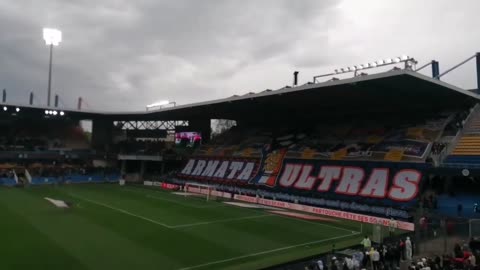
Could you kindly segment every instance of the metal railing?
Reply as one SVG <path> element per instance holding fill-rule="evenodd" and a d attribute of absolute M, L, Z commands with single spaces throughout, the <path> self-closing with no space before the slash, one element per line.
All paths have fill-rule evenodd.
<path fill-rule="evenodd" d="M 479 112 L 480 106 L 478 102 L 473 108 L 472 110 L 465 120 L 465 123 L 463 127 L 457 133 L 454 138 L 440 154 L 439 157 L 438 161 L 441 162 L 448 156 L 449 156 L 456 146 L 461 137 L 463 137 L 463 136 L 469 127 L 473 118 L 473 116 L 477 114 Z"/>

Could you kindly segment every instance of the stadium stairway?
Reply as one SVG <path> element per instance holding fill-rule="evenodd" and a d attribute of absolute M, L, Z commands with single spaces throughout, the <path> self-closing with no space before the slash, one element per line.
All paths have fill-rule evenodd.
<path fill-rule="evenodd" d="M 465 164 L 476 165 L 480 166 L 480 111 L 477 109 L 473 111 L 471 116 L 465 124 L 463 131 L 453 149 L 444 161 L 443 164 Z"/>

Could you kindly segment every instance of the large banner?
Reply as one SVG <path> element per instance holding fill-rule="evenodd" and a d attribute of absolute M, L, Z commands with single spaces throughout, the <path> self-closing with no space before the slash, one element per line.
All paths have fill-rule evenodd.
<path fill-rule="evenodd" d="M 358 208 L 360 212 L 373 213 L 372 205 L 386 208 L 381 211 L 387 213 L 389 207 L 400 209 L 406 209 L 416 201 L 424 171 L 428 165 L 424 163 L 378 162 L 356 161 L 294 159 L 285 157 L 286 149 L 265 153 L 263 159 L 209 158 L 191 158 L 179 174 L 179 178 L 222 183 L 243 184 L 253 187 L 263 187 L 262 190 L 270 190 L 274 193 L 291 194 L 315 199 L 314 204 L 332 202 L 332 208 L 345 209 L 342 202 L 348 202 L 350 211 Z"/>
<path fill-rule="evenodd" d="M 273 188 L 307 191 L 320 194 L 331 193 L 344 196 L 358 196 L 376 199 L 387 199 L 397 202 L 408 202 L 414 199 L 418 193 L 420 182 L 422 178 L 422 172 L 418 168 L 412 169 L 409 164 L 383 163 L 367 164 L 358 164 L 354 166 L 346 162 L 338 162 L 334 163 L 326 161 L 308 160 L 282 159 L 282 153 L 277 153 L 275 157 L 269 156 L 262 162 L 255 160 L 244 160 L 228 159 L 218 160 L 190 159 L 179 175 L 183 178 L 190 178 L 200 180 L 236 182 L 248 184 L 261 185 Z"/>
<path fill-rule="evenodd" d="M 253 179 L 259 172 L 261 160 L 260 159 L 230 158 L 190 158 L 184 168 L 178 175 L 182 178 L 198 180 L 219 181 L 237 182 L 246 184 L 253 180 Z"/>
<path fill-rule="evenodd" d="M 234 199 L 251 203 L 261 204 L 263 205 L 282 208 L 304 212 L 323 215 L 355 221 L 358 221 L 363 223 L 376 224 L 384 226 L 391 226 L 391 220 L 389 219 L 374 217 L 376 216 L 361 215 L 349 212 L 332 210 L 330 209 L 315 207 L 295 203 L 291 203 L 271 200 L 241 195 L 235 195 Z M 396 221 L 397 228 L 404 230 L 410 231 L 414 231 L 414 224 L 410 222 Z"/>

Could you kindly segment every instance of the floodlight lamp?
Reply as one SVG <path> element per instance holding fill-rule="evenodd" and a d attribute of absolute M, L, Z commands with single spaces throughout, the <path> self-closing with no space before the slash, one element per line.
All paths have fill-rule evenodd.
<path fill-rule="evenodd" d="M 335 69 L 334 71 L 337 75 L 339 73 L 338 69 Z"/>
<path fill-rule="evenodd" d="M 53 113 L 52 111 L 53 115 L 57 115 L 57 111 L 53 111 Z"/>
<path fill-rule="evenodd" d="M 46 109 L 44 113 L 47 115 L 49 114 L 49 111 L 47 110 Z"/>
<path fill-rule="evenodd" d="M 392 59 L 388 58 L 386 59 L 385 60 L 385 64 L 391 64 L 392 63 Z"/>
<path fill-rule="evenodd" d="M 410 58 L 406 55 L 402 55 L 401 58 L 402 61 L 405 61 L 409 59 Z"/>
<path fill-rule="evenodd" d="M 17 111 L 15 112 L 19 112 L 20 110 L 21 109 L 17 107 L 15 110 Z"/>
<path fill-rule="evenodd" d="M 362 65 L 364 66 L 362 67 L 367 68 L 371 66 L 369 65 L 371 64 L 367 63 Z"/>
<path fill-rule="evenodd" d="M 171 103 L 167 100 L 163 100 L 163 101 L 156 102 L 148 105 L 145 107 L 149 108 L 163 106 Z"/>
<path fill-rule="evenodd" d="M 62 40 L 62 34 L 60 30 L 51 28 L 43 28 L 43 37 L 46 43 L 46 45 L 49 45 L 58 46 L 59 44 Z"/>
<path fill-rule="evenodd" d="M 3 108 L 4 111 L 7 111 L 8 108 L 5 106 Z"/>
<path fill-rule="evenodd" d="M 340 72 L 345 72 L 345 69 L 343 68 L 339 69 L 342 71 Z"/>
<path fill-rule="evenodd" d="M 378 60 L 376 63 L 379 65 L 383 65 L 384 63 L 384 61 L 382 60 Z"/>
<path fill-rule="evenodd" d="M 66 114 L 62 111 L 60 111 L 60 116 L 64 116 Z"/>
<path fill-rule="evenodd" d="M 369 66 L 372 67 L 376 67 L 377 65 L 377 63 L 375 62 L 369 63 Z"/>
<path fill-rule="evenodd" d="M 395 63 L 398 63 L 402 60 L 398 57 L 396 57 L 394 60 Z"/>

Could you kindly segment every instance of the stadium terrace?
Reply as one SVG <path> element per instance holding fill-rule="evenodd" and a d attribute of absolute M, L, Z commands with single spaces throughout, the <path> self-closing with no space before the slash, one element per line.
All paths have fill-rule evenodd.
<path fill-rule="evenodd" d="M 465 263 L 477 249 L 480 235 L 480 185 L 480 89 L 460 89 L 443 81 L 436 60 L 417 68 L 413 58 L 405 56 L 336 70 L 332 73 L 317 76 L 310 82 L 298 86 L 298 72 L 294 73 L 294 84 L 278 89 L 244 93 L 221 99 L 136 112 L 112 112 L 85 110 L 80 107 L 73 109 L 33 104 L 33 96 L 28 106 L 10 103 L 5 89 L 0 114 L 0 183 L 0 219 L 0 230 L 7 232 L 1 250 L 0 268 L 11 269 L 26 261 L 25 254 L 41 269 L 85 269 L 93 265 L 102 269 L 275 269 L 295 261 L 291 269 L 304 269 L 306 262 L 322 257 L 327 252 L 350 259 L 350 251 L 362 242 L 361 257 L 372 247 L 393 246 L 393 252 L 415 244 L 415 252 L 450 254 L 457 241 L 472 242 L 471 247 L 457 248 L 455 257 L 444 259 L 453 263 Z M 391 70 L 374 74 L 365 74 L 377 66 L 391 66 Z M 476 60 L 478 81 L 480 82 L 480 53 L 466 60 Z M 429 77 L 418 72 L 429 65 L 433 68 Z M 84 128 L 84 121 L 90 121 L 91 130 Z M 55 263 L 44 259 L 55 256 Z"/>

